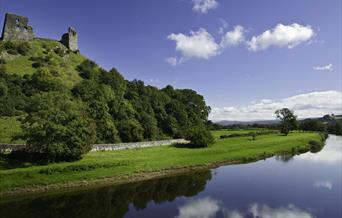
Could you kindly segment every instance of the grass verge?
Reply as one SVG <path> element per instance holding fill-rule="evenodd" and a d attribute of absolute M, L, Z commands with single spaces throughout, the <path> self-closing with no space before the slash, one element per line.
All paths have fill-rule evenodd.
<path fill-rule="evenodd" d="M 300 133 L 296 132 L 286 136 L 276 134 L 260 136 L 254 141 L 247 137 L 240 137 L 217 140 L 215 144 L 209 148 L 194 149 L 188 148 L 177 148 L 173 146 L 165 146 L 141 149 L 115 151 L 95 152 L 91 152 L 85 156 L 82 160 L 71 163 L 57 163 L 44 166 L 29 166 L 18 168 L 8 168 L 4 165 L 0 166 L 0 196 L 55 190 L 85 186 L 97 185 L 107 183 L 113 184 L 152 178 L 159 176 L 163 176 L 177 172 L 190 171 L 195 169 L 215 167 L 222 164 L 251 162 L 278 154 L 293 152 L 306 151 L 310 149 L 309 140 L 321 141 L 321 136 L 316 133 Z"/>

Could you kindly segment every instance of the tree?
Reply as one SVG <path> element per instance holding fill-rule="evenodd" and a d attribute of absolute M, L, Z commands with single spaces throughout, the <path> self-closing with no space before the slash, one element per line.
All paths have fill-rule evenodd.
<path fill-rule="evenodd" d="M 210 131 L 203 127 L 194 127 L 187 131 L 185 139 L 189 141 L 190 141 L 191 146 L 196 147 L 207 147 L 214 143 L 214 138 L 211 133 Z"/>
<path fill-rule="evenodd" d="M 306 119 L 302 121 L 301 120 L 299 127 L 299 129 L 306 131 L 317 131 L 324 132 L 326 129 L 326 127 L 324 123 L 316 119 Z"/>
<path fill-rule="evenodd" d="M 290 131 L 296 129 L 297 129 L 298 125 L 297 118 L 291 110 L 287 108 L 283 108 L 275 111 L 276 116 L 280 121 L 280 132 L 287 136 L 289 132 Z"/>
<path fill-rule="evenodd" d="M 22 138 L 26 141 L 28 146 L 27 151 L 34 156 L 36 161 L 52 162 L 64 160 L 69 161 L 80 159 L 82 155 L 91 150 L 91 147 L 95 140 L 95 130 L 94 125 L 86 116 L 82 109 L 83 108 L 81 103 L 73 101 L 66 94 L 55 92 L 45 93 L 37 94 L 33 96 L 29 105 L 29 112 L 26 118 L 22 121 L 23 133 Z"/>

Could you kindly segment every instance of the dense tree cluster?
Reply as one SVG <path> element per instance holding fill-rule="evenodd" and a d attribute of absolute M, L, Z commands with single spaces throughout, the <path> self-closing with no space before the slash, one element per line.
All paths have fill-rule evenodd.
<path fill-rule="evenodd" d="M 318 131 L 322 132 L 326 131 L 326 125 L 322 122 L 316 119 L 306 119 L 302 121 L 301 121 L 299 125 L 299 129 L 305 131 Z"/>
<path fill-rule="evenodd" d="M 64 159 L 76 159 L 84 152 L 89 150 L 89 145 L 94 142 L 99 143 L 127 142 L 171 138 L 184 138 L 187 130 L 197 126 L 204 127 L 211 109 L 206 105 L 203 97 L 191 89 L 174 89 L 171 85 L 161 89 L 146 85 L 140 80 L 126 81 L 115 68 L 108 71 L 101 68 L 94 62 L 87 60 L 77 67 L 78 72 L 82 79 L 71 88 L 66 86 L 56 72 L 50 72 L 49 68 L 37 66 L 36 72 L 31 75 L 20 76 L 6 73 L 0 66 L 0 116 L 22 116 L 23 129 L 24 133 L 22 136 L 34 151 L 42 153 L 50 153 L 49 160 L 62 159 L 64 153 Z"/>

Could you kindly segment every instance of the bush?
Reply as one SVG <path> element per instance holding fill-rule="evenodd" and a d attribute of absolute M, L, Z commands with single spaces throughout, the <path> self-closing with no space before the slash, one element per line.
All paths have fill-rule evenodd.
<path fill-rule="evenodd" d="M 18 44 L 16 47 L 17 52 L 22 55 L 23 55 L 23 56 L 27 54 L 30 48 L 29 44 L 27 42 L 23 42 L 23 43 Z"/>
<path fill-rule="evenodd" d="M 190 145 L 193 147 L 207 147 L 214 143 L 214 138 L 209 130 L 208 130 L 204 128 L 196 128 L 189 130 L 186 134 L 186 135 L 185 139 L 190 141 Z"/>
<path fill-rule="evenodd" d="M 310 147 L 310 151 L 313 153 L 319 152 L 323 148 L 324 144 L 325 143 L 314 140 L 310 140 L 309 143 Z"/>
<path fill-rule="evenodd" d="M 51 92 L 34 95 L 30 103 L 30 112 L 24 121 L 22 126 L 24 131 L 22 138 L 27 141 L 29 155 L 35 155 L 37 162 L 71 161 L 80 159 L 82 155 L 90 151 L 96 137 L 95 134 L 95 127 L 93 123 L 87 119 L 82 109 L 83 107 L 80 103 L 69 100 L 68 96 L 57 92 Z"/>
<path fill-rule="evenodd" d="M 4 48 L 6 49 L 9 54 L 16 55 L 18 54 L 25 55 L 27 54 L 30 48 L 29 44 L 27 42 L 15 43 L 14 43 L 10 41 L 6 41 L 4 44 Z"/>
<path fill-rule="evenodd" d="M 5 59 L 1 58 L 0 59 L 0 66 L 2 64 L 6 64 L 6 63 Z"/>

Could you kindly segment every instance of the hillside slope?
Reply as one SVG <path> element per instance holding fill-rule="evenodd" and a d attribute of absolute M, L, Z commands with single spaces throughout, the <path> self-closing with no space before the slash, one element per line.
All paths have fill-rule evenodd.
<path fill-rule="evenodd" d="M 46 68 L 53 74 L 61 78 L 66 85 L 70 87 L 75 83 L 81 80 L 81 78 L 76 70 L 77 66 L 87 59 L 80 54 L 72 52 L 70 52 L 64 45 L 57 41 L 41 39 L 36 39 L 36 40 L 24 42 L 20 41 L 16 41 L 6 42 L 0 41 L 0 63 L 7 73 L 20 75 L 22 76 L 26 74 L 31 75 L 40 68 Z"/>
<path fill-rule="evenodd" d="M 70 125 L 80 125 L 87 126 L 88 133 L 96 132 L 94 142 L 101 143 L 140 141 L 183 137 L 187 128 L 195 126 L 204 126 L 211 108 L 205 105 L 204 97 L 189 89 L 178 90 L 170 86 L 160 89 L 150 86 L 146 86 L 143 82 L 138 80 L 128 81 L 114 68 L 109 71 L 104 70 L 94 62 L 86 58 L 77 52 L 72 52 L 58 41 L 39 39 L 29 41 L 0 41 L 0 143 L 18 142 L 18 138 L 24 131 L 39 132 L 40 137 L 49 134 L 48 129 L 54 129 L 54 133 L 65 132 Z M 50 135 L 55 140 L 57 135 Z M 74 119 L 78 123 L 70 122 Z"/>

